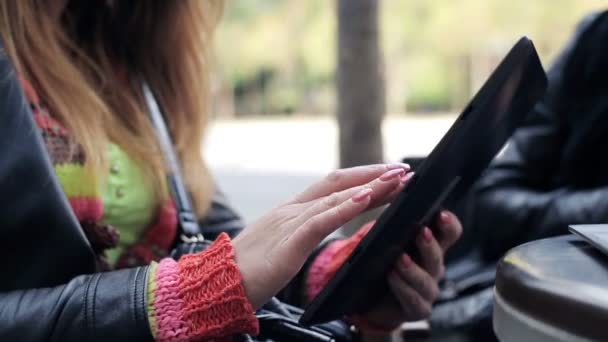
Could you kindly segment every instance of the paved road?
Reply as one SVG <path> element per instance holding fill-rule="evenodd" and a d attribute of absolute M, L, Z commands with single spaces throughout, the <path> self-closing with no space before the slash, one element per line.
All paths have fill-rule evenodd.
<path fill-rule="evenodd" d="M 310 184 L 320 177 L 320 175 L 311 174 L 291 175 L 284 173 L 274 171 L 264 172 L 254 170 L 240 169 L 236 170 L 223 168 L 217 168 L 213 170 L 218 183 L 221 188 L 228 196 L 235 207 L 243 216 L 247 222 L 251 222 L 269 210 L 287 199 L 292 195 L 304 189 Z"/>
<path fill-rule="evenodd" d="M 329 118 L 304 118 L 302 119 L 274 119 L 218 121 L 211 125 L 205 148 L 206 158 L 219 184 L 248 223 L 335 168 L 338 162 L 337 133 L 335 122 Z M 386 159 L 392 161 L 398 160 L 405 156 L 424 156 L 433 148 L 455 118 L 452 114 L 426 117 L 387 117 L 383 127 Z"/>

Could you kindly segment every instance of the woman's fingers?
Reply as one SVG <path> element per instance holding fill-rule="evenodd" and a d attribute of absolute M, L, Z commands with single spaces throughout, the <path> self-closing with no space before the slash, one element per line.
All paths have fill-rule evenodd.
<path fill-rule="evenodd" d="M 371 199 L 367 209 L 380 205 L 389 201 L 391 196 L 396 190 L 403 189 L 402 177 L 404 177 L 405 171 L 402 169 L 395 169 L 386 172 L 379 177 L 364 185 L 358 186 L 335 193 L 329 195 L 309 203 L 312 204 L 306 209 L 297 220 L 298 223 L 303 223 L 311 217 L 334 207 L 349 199 L 357 193 L 367 188 L 372 189 Z"/>
<path fill-rule="evenodd" d="M 426 300 L 415 290 L 406 284 L 397 273 L 391 272 L 388 277 L 388 284 L 394 296 L 398 301 L 408 320 L 418 320 L 428 318 L 431 313 L 431 302 Z"/>
<path fill-rule="evenodd" d="M 331 208 L 309 218 L 295 231 L 292 238 L 287 241 L 294 243 L 287 247 L 298 249 L 304 252 L 308 255 L 325 237 L 367 209 L 371 200 L 373 190 L 369 188 L 365 188 L 341 203 Z"/>
<path fill-rule="evenodd" d="M 312 185 L 306 190 L 293 198 L 286 204 L 302 203 L 311 201 L 330 194 L 367 183 L 387 172 L 391 170 L 401 169 L 406 171 L 410 169 L 409 165 L 405 164 L 377 164 L 373 165 L 362 166 L 344 169 L 336 170 L 329 174 L 322 180 Z"/>
<path fill-rule="evenodd" d="M 297 206 L 291 206 L 275 209 L 247 228 L 233 240 L 236 261 L 240 269 L 247 296 L 256 309 L 286 285 L 289 280 L 299 271 L 307 258 L 322 239 L 366 209 L 369 205 L 373 190 L 368 188 L 362 190 L 347 200 L 332 208 L 312 217 L 302 224 L 297 224 L 290 218 L 297 213 Z"/>
<path fill-rule="evenodd" d="M 373 208 L 384 205 L 391 202 L 408 184 L 414 174 L 413 172 L 409 172 L 405 171 L 406 172 L 401 173 L 399 178 L 397 181 L 397 185 L 389 191 L 385 191 L 380 194 L 376 195 L 375 191 L 370 204 L 370 208 Z"/>
<path fill-rule="evenodd" d="M 438 215 L 436 227 L 438 228 L 437 240 L 442 249 L 444 253 L 450 247 L 459 239 L 462 233 L 463 228 L 461 223 L 457 217 L 452 213 L 448 211 L 443 211 Z"/>
<path fill-rule="evenodd" d="M 404 285 L 408 285 L 422 296 L 427 301 L 434 302 L 437 297 L 439 292 L 436 280 L 428 273 L 413 261 L 409 255 L 403 254 L 398 260 L 393 270 L 397 274 Z"/>
<path fill-rule="evenodd" d="M 420 255 L 420 265 L 437 281 L 443 277 L 445 267 L 443 263 L 443 250 L 433 235 L 432 231 L 428 227 L 424 227 L 416 240 L 416 244 Z"/>
<path fill-rule="evenodd" d="M 410 182 L 416 173 L 412 171 L 413 172 L 407 172 L 401 179 L 401 183 L 398 187 L 393 190 L 393 192 L 388 195 L 385 203 L 378 203 L 377 206 L 392 202 L 395 198 Z M 372 206 L 374 206 L 373 203 Z"/>
<path fill-rule="evenodd" d="M 374 208 L 391 202 L 399 192 L 401 192 L 411 179 L 415 172 L 408 172 L 399 168 L 385 173 L 379 177 L 364 185 L 359 186 L 344 190 L 339 193 L 342 198 L 347 198 L 362 189 L 368 187 L 374 190 L 369 207 Z"/>

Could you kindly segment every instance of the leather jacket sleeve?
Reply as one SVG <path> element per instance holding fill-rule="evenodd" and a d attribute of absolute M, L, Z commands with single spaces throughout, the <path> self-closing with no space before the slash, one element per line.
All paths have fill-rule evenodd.
<path fill-rule="evenodd" d="M 89 341 L 152 341 L 147 319 L 146 300 L 146 287 L 147 267 L 78 276 L 66 284 L 50 288 L 26 289 L 0 293 L 0 341 Z"/>
<path fill-rule="evenodd" d="M 148 267 L 142 267 L 80 276 L 74 278 L 66 284 L 47 288 L 28 289 L 0 292 L 0 341 L 152 341 L 147 314 L 147 285 Z M 217 191 L 213 198 L 211 208 L 201 223 L 201 228 L 207 239 L 215 240 L 222 231 L 234 236 L 242 229 L 243 224 L 240 218 L 230 206 L 221 192 Z M 197 252 L 201 249 L 183 244 L 176 248 L 179 255 Z"/>
<path fill-rule="evenodd" d="M 485 258 L 491 260 L 497 259 L 509 249 L 524 242 L 532 240 L 566 233 L 568 224 L 580 222 L 596 222 L 607 219 L 608 205 L 608 188 L 598 188 L 586 190 L 552 186 L 550 177 L 560 165 L 560 157 L 568 132 L 562 114 L 573 101 L 571 93 L 568 89 L 572 84 L 564 80 L 565 70 L 581 37 L 593 23 L 597 14 L 586 18 L 579 26 L 575 35 L 547 73 L 549 84 L 547 92 L 543 100 L 537 104 L 523 126 L 517 130 L 503 154 L 497 159 L 480 180 L 475 189 L 474 210 L 471 224 L 481 240 L 480 244 Z"/>
<path fill-rule="evenodd" d="M 95 273 L 95 258 L 56 176 L 46 149 L 9 60 L 0 44 L 0 134 L 0 187 L 2 194 L 0 201 L 0 259 L 2 263 L 0 270 L 0 341 L 152 341 L 147 319 L 146 288 L 147 268 L 137 268 L 105 273 Z"/>

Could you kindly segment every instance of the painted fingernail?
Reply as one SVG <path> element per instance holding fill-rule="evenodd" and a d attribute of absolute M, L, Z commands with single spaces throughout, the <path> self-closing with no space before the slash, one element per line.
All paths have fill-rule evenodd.
<path fill-rule="evenodd" d="M 423 230 L 423 238 L 425 242 L 429 243 L 432 241 L 433 235 L 432 231 L 427 227 L 426 226 Z"/>
<path fill-rule="evenodd" d="M 366 188 L 358 192 L 354 195 L 352 196 L 352 200 L 355 202 L 361 202 L 365 201 L 368 197 L 370 197 L 373 191 L 371 188 Z"/>
<path fill-rule="evenodd" d="M 448 224 L 450 220 L 450 217 L 448 213 L 444 211 L 445 212 L 441 212 L 440 216 L 440 220 L 442 224 Z"/>
<path fill-rule="evenodd" d="M 388 170 L 401 169 L 408 170 L 412 169 L 411 168 L 409 164 L 401 163 L 394 163 L 390 164 L 387 164 L 386 166 Z"/>
<path fill-rule="evenodd" d="M 401 178 L 402 183 L 406 183 L 410 181 L 415 174 L 415 172 L 411 172 L 404 174 Z"/>
<path fill-rule="evenodd" d="M 382 181 L 388 181 L 398 177 L 400 177 L 406 172 L 402 169 L 393 169 L 395 170 L 388 171 L 382 175 L 381 175 L 379 179 Z"/>
<path fill-rule="evenodd" d="M 412 265 L 412 260 L 410 256 L 408 254 L 404 254 L 402 257 L 402 261 L 403 267 L 407 268 Z"/>

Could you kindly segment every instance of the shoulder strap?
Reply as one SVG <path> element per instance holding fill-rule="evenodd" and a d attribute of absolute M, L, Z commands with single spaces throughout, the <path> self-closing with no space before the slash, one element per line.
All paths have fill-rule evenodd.
<path fill-rule="evenodd" d="M 183 242 L 203 242 L 204 238 L 200 231 L 190 198 L 185 186 L 182 176 L 180 164 L 173 147 L 172 139 L 166 125 L 162 111 L 150 87 L 145 83 L 143 83 L 142 90 L 146 106 L 151 120 L 156 130 L 161 148 L 169 168 L 168 179 L 172 194 L 178 214 L 180 237 Z"/>

